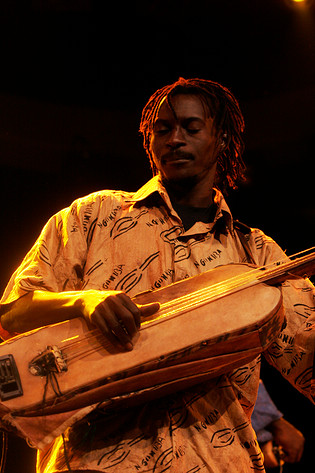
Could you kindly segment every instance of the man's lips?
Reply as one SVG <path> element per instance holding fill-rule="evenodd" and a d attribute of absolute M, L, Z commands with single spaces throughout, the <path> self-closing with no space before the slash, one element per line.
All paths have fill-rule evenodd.
<path fill-rule="evenodd" d="M 186 152 L 180 151 L 174 151 L 166 153 L 162 156 L 161 160 L 162 164 L 177 164 L 186 163 L 190 161 L 194 160 L 194 158 L 192 154 Z"/>

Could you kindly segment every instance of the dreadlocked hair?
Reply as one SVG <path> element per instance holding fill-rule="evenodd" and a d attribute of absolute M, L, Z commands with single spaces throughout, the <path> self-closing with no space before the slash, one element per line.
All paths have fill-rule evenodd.
<path fill-rule="evenodd" d="M 143 110 L 139 129 L 143 136 L 143 145 L 149 158 L 153 174 L 155 176 L 158 172 L 154 163 L 150 145 L 153 127 L 162 100 L 166 99 L 168 103 L 173 96 L 181 94 L 195 95 L 199 97 L 209 114 L 213 118 L 215 127 L 218 136 L 226 138 L 225 145 L 218 157 L 217 168 L 217 172 L 215 185 L 226 194 L 229 188 L 235 189 L 238 183 L 245 180 L 245 165 L 242 158 L 244 147 L 242 136 L 244 129 L 244 120 L 237 101 L 230 91 L 221 85 L 213 81 L 195 78 L 196 79 L 188 79 L 180 78 L 174 83 L 157 90 L 150 98 Z"/>

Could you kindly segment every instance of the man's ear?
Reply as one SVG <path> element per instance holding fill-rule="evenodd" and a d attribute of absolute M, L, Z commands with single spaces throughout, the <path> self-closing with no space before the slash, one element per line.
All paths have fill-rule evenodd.
<path fill-rule="evenodd" d="M 228 145 L 228 137 L 227 133 L 223 133 L 220 138 L 219 141 L 219 146 L 222 152 Z"/>

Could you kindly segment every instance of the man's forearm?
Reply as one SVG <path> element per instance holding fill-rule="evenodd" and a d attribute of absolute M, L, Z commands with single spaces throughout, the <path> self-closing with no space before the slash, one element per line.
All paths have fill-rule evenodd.
<path fill-rule="evenodd" d="M 98 327 L 109 340 L 115 345 L 119 344 L 129 350 L 133 348 L 133 339 L 140 328 L 141 318 L 153 315 L 159 308 L 159 303 L 152 303 L 141 305 L 137 305 L 125 294 L 121 291 L 112 291 L 88 290 L 86 291 L 73 291 L 57 293 L 45 291 L 36 291 L 30 293 L 11 304 L 0 306 L 1 326 L 10 334 L 23 333 L 39 327 L 59 322 L 81 316 L 89 323 Z"/>
<path fill-rule="evenodd" d="M 1 324 L 4 329 L 10 333 L 23 333 L 42 326 L 60 322 L 69 319 L 83 315 L 83 309 L 81 295 L 79 291 L 57 293 L 45 291 L 35 291 L 28 294 L 7 306 L 2 306 L 1 313 Z"/>

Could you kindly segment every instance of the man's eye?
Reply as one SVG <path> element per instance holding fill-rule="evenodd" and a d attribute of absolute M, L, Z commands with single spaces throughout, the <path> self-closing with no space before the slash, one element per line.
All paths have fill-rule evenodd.
<path fill-rule="evenodd" d="M 201 130 L 199 129 L 191 128 L 187 128 L 188 133 L 193 134 L 195 134 L 199 132 Z"/>
<path fill-rule="evenodd" d="M 155 129 L 155 133 L 159 135 L 161 135 L 165 134 L 169 132 L 169 129 L 167 128 L 161 128 L 156 130 Z"/>

